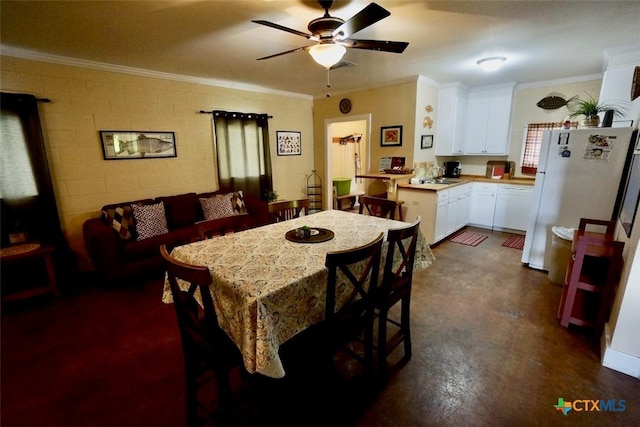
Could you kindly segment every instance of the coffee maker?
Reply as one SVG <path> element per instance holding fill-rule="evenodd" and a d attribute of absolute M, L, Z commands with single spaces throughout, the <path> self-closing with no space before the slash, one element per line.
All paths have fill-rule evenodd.
<path fill-rule="evenodd" d="M 456 178 L 460 176 L 462 170 L 460 161 L 448 161 L 444 162 L 444 177 L 451 178 Z"/>

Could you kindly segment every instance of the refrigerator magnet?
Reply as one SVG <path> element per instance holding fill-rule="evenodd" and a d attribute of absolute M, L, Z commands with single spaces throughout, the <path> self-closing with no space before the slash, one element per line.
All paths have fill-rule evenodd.
<path fill-rule="evenodd" d="M 558 145 L 564 145 L 564 146 L 568 145 L 569 139 L 569 133 L 567 132 L 562 132 L 564 133 L 559 133 L 558 141 Z"/>

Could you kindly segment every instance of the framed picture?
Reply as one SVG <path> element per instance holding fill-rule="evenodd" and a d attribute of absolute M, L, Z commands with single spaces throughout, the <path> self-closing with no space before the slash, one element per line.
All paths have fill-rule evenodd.
<path fill-rule="evenodd" d="M 381 146 L 402 146 L 402 126 L 390 126 L 388 127 L 381 127 L 381 138 L 380 140 Z"/>
<path fill-rule="evenodd" d="M 421 149 L 425 149 L 432 148 L 433 146 L 433 135 L 422 135 L 421 138 Z"/>
<path fill-rule="evenodd" d="M 166 131 L 159 132 L 155 131 L 100 131 L 104 160 L 139 159 L 158 158 L 177 157 L 174 132 Z"/>
<path fill-rule="evenodd" d="M 301 132 L 293 131 L 277 131 L 277 155 L 284 156 L 301 155 Z"/>

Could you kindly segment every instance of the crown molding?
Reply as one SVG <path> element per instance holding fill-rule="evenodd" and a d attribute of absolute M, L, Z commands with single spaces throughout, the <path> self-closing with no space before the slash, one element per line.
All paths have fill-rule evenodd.
<path fill-rule="evenodd" d="M 16 48 L 9 46 L 0 44 L 0 54 L 6 56 L 29 60 L 51 63 L 69 66 L 134 75 L 143 77 L 158 78 L 168 80 L 198 84 L 208 86 L 227 88 L 288 97 L 309 100 L 313 100 L 312 95 L 275 90 L 255 85 L 250 85 L 232 81 L 215 79 L 202 78 L 155 71 L 131 67 L 66 57 Z"/>
<path fill-rule="evenodd" d="M 530 89 L 544 87 L 577 83 L 588 81 L 598 80 L 602 80 L 603 76 L 602 72 L 597 74 L 594 74 L 579 76 L 572 77 L 561 79 L 543 81 L 527 83 L 516 85 L 516 90 L 525 89 Z"/>

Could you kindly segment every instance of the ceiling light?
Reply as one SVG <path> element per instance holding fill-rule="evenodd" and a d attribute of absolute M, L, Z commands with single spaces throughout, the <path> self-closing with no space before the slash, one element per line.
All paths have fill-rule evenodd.
<path fill-rule="evenodd" d="M 309 49 L 309 53 L 317 63 L 328 69 L 340 61 L 346 52 L 346 48 L 341 45 L 328 43 L 314 45 Z"/>
<path fill-rule="evenodd" d="M 506 57 L 491 57 L 482 59 L 476 62 L 483 70 L 488 71 L 495 71 L 499 69 L 503 64 L 506 60 Z"/>

